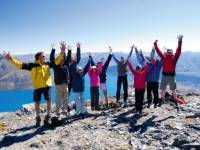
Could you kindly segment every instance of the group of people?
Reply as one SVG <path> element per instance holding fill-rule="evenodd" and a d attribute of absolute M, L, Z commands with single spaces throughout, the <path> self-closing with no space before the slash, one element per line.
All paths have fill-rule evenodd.
<path fill-rule="evenodd" d="M 88 73 L 90 80 L 91 110 L 99 110 L 99 90 L 102 90 L 105 98 L 105 106 L 108 107 L 108 94 L 106 84 L 106 73 L 111 59 L 113 58 L 117 65 L 117 82 L 116 101 L 119 102 L 120 98 L 121 85 L 123 84 L 123 88 L 124 94 L 123 98 L 125 107 L 128 96 L 128 78 L 127 80 L 128 66 L 134 77 L 135 99 L 136 113 L 142 114 L 144 95 L 147 86 L 148 109 L 152 103 L 152 92 L 154 98 L 153 102 L 155 108 L 162 105 L 164 98 L 167 85 L 169 85 L 172 92 L 175 102 L 177 98 L 176 91 L 175 70 L 177 61 L 181 53 L 182 40 L 183 36 L 179 34 L 178 39 L 178 46 L 174 55 L 172 49 L 167 49 L 167 52 L 162 53 L 157 44 L 157 39 L 154 43 L 154 46 L 149 57 L 147 57 L 133 45 L 127 58 L 122 56 L 119 60 L 114 54 L 111 47 L 109 47 L 109 54 L 107 60 L 104 62 L 102 57 L 98 62 L 95 63 L 90 52 L 89 54 L 87 63 L 83 68 L 80 64 L 81 56 L 81 44 L 77 42 L 77 48 L 76 55 L 72 54 L 71 48 L 67 46 L 65 42 L 60 43 L 61 52 L 55 59 L 55 47 L 52 43 L 52 48 L 49 62 L 45 62 L 45 56 L 44 52 L 38 52 L 35 56 L 35 62 L 31 63 L 23 63 L 17 60 L 7 52 L 3 53 L 4 57 L 18 68 L 31 71 L 34 91 L 33 92 L 33 99 L 35 103 L 36 121 L 36 126 L 40 126 L 41 122 L 40 113 L 40 103 L 42 95 L 47 102 L 47 114 L 44 120 L 45 125 L 49 124 L 51 116 L 51 103 L 50 88 L 52 85 L 50 72 L 50 68 L 53 68 L 54 72 L 54 77 L 56 96 L 56 114 L 58 118 L 61 114 L 68 115 L 69 97 L 73 90 L 74 99 L 76 106 L 76 115 L 84 115 L 87 111 L 84 102 L 84 76 Z M 139 63 L 135 69 L 132 65 L 131 56 L 134 49 Z M 161 92 L 161 100 L 159 100 L 159 80 L 161 69 L 162 67 L 162 77 L 160 86 Z M 156 51 L 160 58 L 155 57 Z"/>

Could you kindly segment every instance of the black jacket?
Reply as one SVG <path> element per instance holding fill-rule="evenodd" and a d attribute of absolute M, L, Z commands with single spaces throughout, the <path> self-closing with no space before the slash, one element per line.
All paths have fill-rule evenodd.
<path fill-rule="evenodd" d="M 68 53 L 67 58 L 65 53 L 64 58 L 64 64 L 62 65 L 57 65 L 54 63 L 55 59 L 55 49 L 52 49 L 50 56 L 50 60 L 53 64 L 54 74 L 54 79 L 55 85 L 59 85 L 64 83 L 69 84 L 69 64 L 71 57 L 71 50 L 68 50 Z"/>

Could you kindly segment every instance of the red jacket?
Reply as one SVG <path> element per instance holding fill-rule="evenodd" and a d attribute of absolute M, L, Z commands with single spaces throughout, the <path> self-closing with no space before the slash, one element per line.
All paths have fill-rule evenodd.
<path fill-rule="evenodd" d="M 140 72 L 140 73 L 135 70 L 132 66 L 131 63 L 128 63 L 129 68 L 132 73 L 133 73 L 134 77 L 134 88 L 137 89 L 145 89 L 145 83 L 147 74 L 149 69 L 148 65 L 145 65 L 144 69 Z"/>
<path fill-rule="evenodd" d="M 164 55 L 159 48 L 158 49 L 157 43 L 154 43 L 155 48 L 157 53 L 161 58 L 163 62 L 163 75 L 168 75 L 175 76 L 176 62 L 177 64 L 178 59 L 181 54 L 181 51 L 182 41 L 178 41 L 178 46 L 176 50 L 176 53 L 173 55 L 168 55 L 164 53 Z"/>

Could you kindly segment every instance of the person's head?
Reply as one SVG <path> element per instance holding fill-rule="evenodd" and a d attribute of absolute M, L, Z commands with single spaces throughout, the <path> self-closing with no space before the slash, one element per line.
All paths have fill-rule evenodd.
<path fill-rule="evenodd" d="M 44 63 L 45 61 L 45 57 L 44 52 L 39 52 L 35 54 L 35 60 L 41 62 L 39 63 Z"/>
<path fill-rule="evenodd" d="M 166 55 L 167 53 L 168 56 L 172 56 L 173 54 L 173 50 L 171 49 L 167 49 Z"/>
<path fill-rule="evenodd" d="M 97 71 L 97 67 L 94 65 L 95 66 L 91 66 L 91 70 L 92 72 L 96 72 Z"/>
<path fill-rule="evenodd" d="M 76 70 L 81 76 L 83 73 L 83 68 L 81 66 L 77 66 L 76 69 Z"/>
<path fill-rule="evenodd" d="M 154 65 L 158 62 L 157 61 L 156 57 L 153 57 L 151 60 L 151 64 Z"/>
<path fill-rule="evenodd" d="M 76 62 L 77 60 L 77 59 L 76 55 L 72 54 L 71 56 L 71 60 L 72 62 Z"/>
<path fill-rule="evenodd" d="M 139 74 L 142 70 L 142 66 L 141 65 L 138 65 L 136 66 L 136 70 Z"/>
<path fill-rule="evenodd" d="M 120 62 L 123 64 L 125 63 L 125 59 L 124 56 L 121 56 Z"/>

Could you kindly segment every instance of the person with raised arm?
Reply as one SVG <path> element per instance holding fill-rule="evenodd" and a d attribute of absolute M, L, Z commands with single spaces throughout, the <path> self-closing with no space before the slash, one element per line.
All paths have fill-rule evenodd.
<path fill-rule="evenodd" d="M 97 110 L 99 110 L 99 91 L 100 81 L 100 77 L 99 77 L 101 73 L 103 65 L 102 63 L 98 63 L 98 66 L 94 65 L 93 59 L 92 62 L 93 62 L 91 67 L 89 68 L 88 73 L 90 80 L 90 86 L 91 102 L 91 109 L 92 111 Z M 90 58 L 92 58 L 91 55 L 90 53 Z"/>
<path fill-rule="evenodd" d="M 152 92 L 154 97 L 153 104 L 154 102 L 154 108 L 156 108 L 159 100 L 159 82 L 160 74 L 163 62 L 162 60 L 156 59 L 155 54 L 155 48 L 153 47 L 148 60 L 146 60 L 149 67 L 149 71 L 147 75 L 146 82 L 147 80 L 147 96 L 148 104 L 147 108 L 151 108 L 150 107 L 152 103 Z M 145 57 L 141 51 L 140 55 L 136 55 L 139 61 L 140 59 Z M 145 64 L 145 60 L 143 58 L 140 64 L 143 65 Z M 142 58 L 139 58 L 140 57 Z"/>
<path fill-rule="evenodd" d="M 70 83 L 69 81 L 68 87 L 69 97 L 72 89 L 72 76 L 71 78 L 72 74 L 71 75 L 72 71 L 71 72 L 70 68 L 74 68 L 73 66 L 77 66 L 77 63 L 78 65 L 81 59 L 81 43 L 79 42 L 78 41 L 76 45 L 77 47 L 76 55 L 72 54 L 71 57 L 69 66 L 70 66 L 72 67 L 69 67 Z M 71 48 L 69 45 L 68 48 L 69 49 L 71 50 Z"/>
<path fill-rule="evenodd" d="M 68 53 L 67 58 L 65 54 L 63 60 L 59 63 L 61 64 L 56 65 L 55 62 L 55 51 L 56 51 L 53 44 L 52 45 L 52 50 L 50 56 L 50 61 L 52 62 L 54 71 L 54 78 L 56 93 L 56 114 L 58 118 L 60 115 L 60 110 L 62 107 L 62 114 L 64 115 L 68 115 L 68 106 L 69 100 L 68 93 L 69 75 L 69 65 L 71 58 L 71 51 L 72 50 L 68 49 Z M 65 42 L 61 42 L 61 47 L 59 48 L 63 49 L 64 52 L 66 48 L 66 44 Z M 62 102 L 63 99 L 63 104 Z"/>
<path fill-rule="evenodd" d="M 118 102 L 120 98 L 121 84 L 123 84 L 124 96 L 124 101 L 125 105 L 124 105 L 126 108 L 126 103 L 128 96 L 128 86 L 127 73 L 128 69 L 127 67 L 129 58 L 131 57 L 133 51 L 133 47 L 132 47 L 130 52 L 126 60 L 125 59 L 122 55 L 120 61 L 118 60 L 114 54 L 113 53 L 113 58 L 114 60 L 117 64 L 117 71 L 118 75 L 117 80 L 117 87 L 116 98 L 117 102 Z M 110 49 L 112 49 L 111 46 Z"/>
<path fill-rule="evenodd" d="M 91 61 L 89 56 L 88 61 L 84 68 L 77 64 L 77 62 L 76 62 L 73 64 L 69 66 L 71 72 L 72 84 L 71 82 L 73 92 L 74 94 L 74 100 L 76 104 L 76 115 L 80 115 L 80 117 L 84 117 L 84 115 L 86 112 L 87 111 L 85 107 L 84 96 L 85 83 L 84 82 L 84 77 L 87 73 L 90 66 L 90 63 Z"/>
<path fill-rule="evenodd" d="M 136 113 L 142 114 L 143 106 L 144 96 L 145 90 L 145 86 L 146 78 L 149 68 L 149 67 L 146 63 L 144 68 L 143 70 L 141 65 L 137 65 L 136 68 L 137 69 L 134 69 L 131 63 L 131 61 L 130 59 L 128 65 L 130 70 L 134 76 L 134 83 L 133 87 L 135 88 L 135 103 Z"/>
<path fill-rule="evenodd" d="M 36 127 L 38 127 L 41 125 L 40 110 L 40 106 L 41 96 L 43 95 L 45 100 L 47 101 L 47 114 L 45 117 L 44 121 L 44 125 L 49 125 L 49 123 L 51 116 L 51 105 L 50 88 L 52 85 L 50 72 L 50 68 L 52 68 L 54 64 L 51 62 L 45 62 L 45 55 L 42 51 L 35 54 L 35 62 L 31 63 L 24 63 L 17 60 L 12 56 L 11 56 L 9 52 L 4 52 L 3 54 L 7 60 L 18 68 L 21 69 L 23 69 L 31 71 L 32 81 L 34 90 L 33 93 L 33 99 L 35 103 L 36 121 Z M 55 63 L 57 65 L 62 61 L 64 54 L 65 49 L 61 49 L 61 51 L 60 55 L 56 58 Z"/>
<path fill-rule="evenodd" d="M 107 109 L 108 107 L 108 93 L 106 83 L 106 79 L 107 81 L 106 77 L 106 73 L 110 62 L 112 57 L 112 49 L 113 48 L 109 47 L 110 51 L 109 55 L 107 59 L 104 64 L 103 63 L 103 58 L 104 60 L 103 56 L 99 62 L 98 62 L 97 66 L 101 65 L 102 63 L 104 65 L 103 66 L 101 72 L 99 76 L 100 78 L 100 90 L 102 90 L 105 98 L 105 105 Z M 95 64 L 92 58 L 91 59 L 91 65 L 94 66 Z"/>
<path fill-rule="evenodd" d="M 161 106 L 164 100 L 165 96 L 166 88 L 168 84 L 170 87 L 171 92 L 172 90 L 173 97 L 178 107 L 176 91 L 176 83 L 175 79 L 176 73 L 176 65 L 179 58 L 181 54 L 182 42 L 183 35 L 180 35 L 176 38 L 178 38 L 178 46 L 176 50 L 175 54 L 173 54 L 173 50 L 168 48 L 166 53 L 162 53 L 160 49 L 158 47 L 158 43 L 157 45 L 158 40 L 155 41 L 154 44 L 155 49 L 157 53 L 160 57 L 163 62 L 162 69 L 162 77 L 160 86 L 161 92 L 161 99 L 163 99 L 159 102 L 159 106 Z"/>

